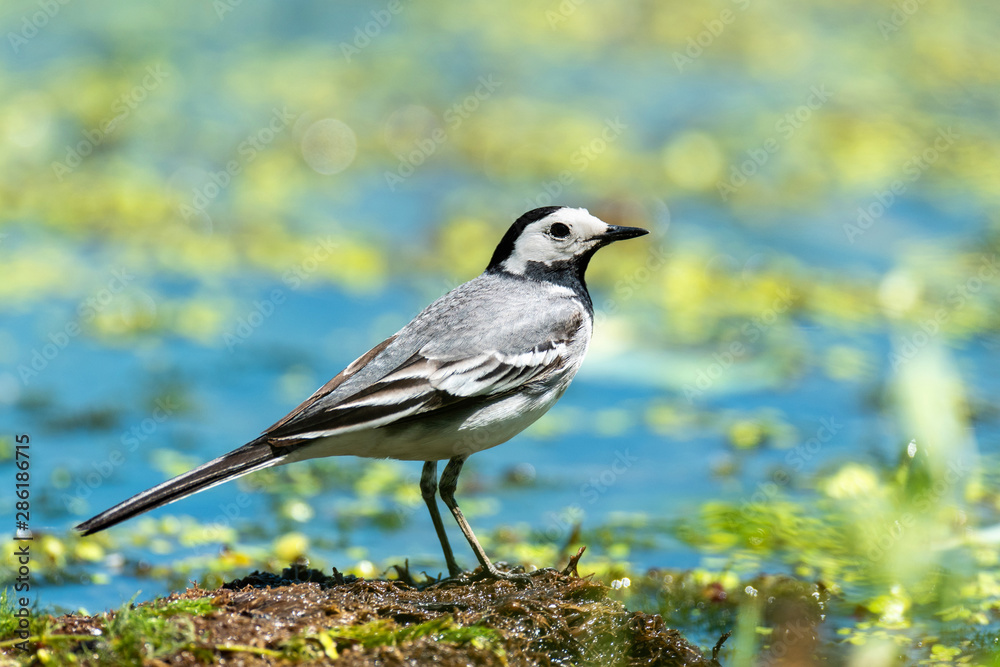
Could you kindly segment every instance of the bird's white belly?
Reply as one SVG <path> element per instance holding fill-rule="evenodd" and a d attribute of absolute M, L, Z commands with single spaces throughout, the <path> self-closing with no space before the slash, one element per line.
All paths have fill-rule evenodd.
<path fill-rule="evenodd" d="M 402 460 L 425 461 L 443 460 L 458 456 L 467 456 L 503 443 L 516 435 L 538 419 L 555 403 L 565 390 L 567 384 L 559 384 L 540 396 L 520 393 L 484 406 L 469 415 L 463 421 L 421 419 L 317 439 L 316 443 L 302 446 L 290 454 L 286 462 L 330 456 L 350 455 L 371 458 L 389 458 Z"/>

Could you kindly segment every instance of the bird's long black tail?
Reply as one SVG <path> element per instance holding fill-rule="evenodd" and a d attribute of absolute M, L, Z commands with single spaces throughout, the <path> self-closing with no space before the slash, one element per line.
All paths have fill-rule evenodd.
<path fill-rule="evenodd" d="M 76 529 L 84 535 L 90 535 L 150 510 L 183 498 L 216 485 L 258 470 L 281 463 L 286 456 L 275 454 L 274 448 L 262 437 L 218 458 L 136 495 L 78 525 Z"/>

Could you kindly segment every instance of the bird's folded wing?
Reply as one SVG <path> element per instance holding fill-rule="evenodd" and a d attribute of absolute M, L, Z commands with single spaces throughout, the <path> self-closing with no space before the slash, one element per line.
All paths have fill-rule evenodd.
<path fill-rule="evenodd" d="M 559 369 L 569 341 L 547 341 L 521 353 L 513 354 L 494 351 L 464 358 L 445 359 L 418 352 L 376 381 L 351 395 L 334 397 L 332 392 L 322 393 L 322 389 L 264 433 L 273 444 L 336 435 L 362 429 L 383 426 L 407 417 L 452 407 L 464 402 L 479 402 L 486 398 L 510 393 Z"/>

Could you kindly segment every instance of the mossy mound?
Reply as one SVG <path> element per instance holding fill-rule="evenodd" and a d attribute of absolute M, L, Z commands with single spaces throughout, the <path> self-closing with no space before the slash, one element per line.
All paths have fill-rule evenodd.
<path fill-rule="evenodd" d="M 7 646 L 8 656 L 49 664 L 114 664 L 133 663 L 178 665 L 217 662 L 245 665 L 319 664 L 335 660 L 342 665 L 665 665 L 718 666 L 655 615 L 629 611 L 608 596 L 609 588 L 591 578 L 552 570 L 535 573 L 530 583 L 474 579 L 416 584 L 404 569 L 397 580 L 365 580 L 303 568 L 288 568 L 280 575 L 258 572 L 212 591 L 195 586 L 165 599 L 94 616 L 65 616 L 49 620 L 31 640 L 31 653 L 17 655 Z"/>

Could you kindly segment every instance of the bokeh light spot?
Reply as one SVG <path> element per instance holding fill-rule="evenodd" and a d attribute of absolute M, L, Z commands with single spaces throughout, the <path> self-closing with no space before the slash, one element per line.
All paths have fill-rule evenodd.
<path fill-rule="evenodd" d="M 336 119 L 326 118 L 313 123 L 306 131 L 302 139 L 301 148 L 304 159 L 317 172 L 326 175 L 332 175 L 342 172 L 354 161 L 357 151 L 357 139 L 352 129 L 344 123 Z"/>

